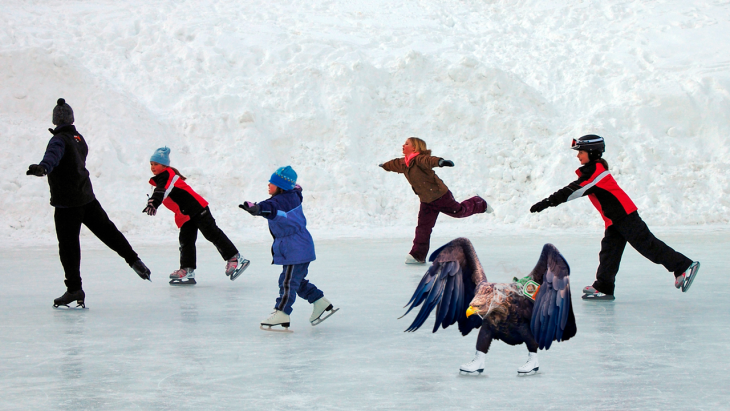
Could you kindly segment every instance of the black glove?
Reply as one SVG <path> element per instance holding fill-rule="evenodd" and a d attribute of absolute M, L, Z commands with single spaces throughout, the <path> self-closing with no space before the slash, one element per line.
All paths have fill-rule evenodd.
<path fill-rule="evenodd" d="M 439 159 L 438 166 L 441 167 L 452 167 L 454 166 L 454 162 L 450 160 Z"/>
<path fill-rule="evenodd" d="M 260 211 L 260 207 L 257 204 L 247 201 L 246 201 L 238 206 L 252 215 L 257 216 L 255 215 L 259 215 Z"/>
<path fill-rule="evenodd" d="M 155 216 L 156 214 L 157 208 L 154 204 L 154 201 L 151 197 L 148 201 L 148 206 L 143 209 L 143 213 L 145 213 L 149 215 L 150 216 Z"/>
<path fill-rule="evenodd" d="M 40 177 L 44 176 L 47 174 L 46 170 L 43 166 L 35 164 L 33 164 L 29 166 L 27 172 L 26 170 L 26 175 L 32 175 Z"/>
<path fill-rule="evenodd" d="M 539 202 L 535 204 L 530 208 L 530 212 L 533 213 L 538 213 L 551 206 L 551 204 L 549 200 L 548 199 L 544 199 Z"/>

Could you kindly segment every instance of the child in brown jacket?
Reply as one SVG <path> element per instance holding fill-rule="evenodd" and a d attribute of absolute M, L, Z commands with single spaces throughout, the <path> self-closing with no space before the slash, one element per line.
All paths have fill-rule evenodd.
<path fill-rule="evenodd" d="M 404 174 L 406 178 L 421 201 L 416 231 L 412 249 L 406 259 L 406 264 L 421 264 L 425 263 L 429 248 L 430 238 L 432 230 L 440 212 L 455 218 L 463 218 L 478 213 L 490 212 L 494 211 L 483 198 L 477 196 L 470 198 L 460 203 L 456 201 L 448 188 L 432 169 L 436 167 L 454 167 L 454 162 L 439 157 L 431 156 L 431 150 L 427 149 L 426 142 L 419 138 L 409 137 L 402 147 L 404 158 L 397 158 L 380 165 L 384 170 Z"/>

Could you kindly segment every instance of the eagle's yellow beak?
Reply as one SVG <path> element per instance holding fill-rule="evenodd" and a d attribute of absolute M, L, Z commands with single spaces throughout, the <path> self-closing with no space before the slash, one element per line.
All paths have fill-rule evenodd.
<path fill-rule="evenodd" d="M 477 311 L 471 306 L 470 305 L 466 311 L 466 314 L 467 318 L 476 313 Z"/>

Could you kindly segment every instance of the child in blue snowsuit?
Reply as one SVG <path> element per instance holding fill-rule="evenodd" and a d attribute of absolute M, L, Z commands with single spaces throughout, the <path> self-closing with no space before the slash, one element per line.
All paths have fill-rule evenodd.
<path fill-rule="evenodd" d="M 266 217 L 274 242 L 272 246 L 273 264 L 282 265 L 283 270 L 279 278 L 279 294 L 272 315 L 261 323 L 262 329 L 271 330 L 272 326 L 280 325 L 288 330 L 293 305 L 297 295 L 313 305 L 313 312 L 310 318 L 311 325 L 316 325 L 330 315 L 337 311 L 325 297 L 323 292 L 306 279 L 310 262 L 316 259 L 313 240 L 306 226 L 306 219 L 303 213 L 301 187 L 296 185 L 297 173 L 289 166 L 278 168 L 269 181 L 269 199 L 258 203 L 246 201 L 240 207 L 252 215 Z M 325 311 L 333 311 L 328 316 L 320 318 Z"/>

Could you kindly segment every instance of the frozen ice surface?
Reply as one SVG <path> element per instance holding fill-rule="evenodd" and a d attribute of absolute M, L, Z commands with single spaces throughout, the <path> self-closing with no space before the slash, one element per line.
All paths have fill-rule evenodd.
<path fill-rule="evenodd" d="M 268 243 L 237 243 L 253 264 L 235 283 L 223 276 L 224 264 L 214 249 L 201 238 L 196 287 L 170 287 L 165 278 L 177 265 L 177 247 L 173 242 L 144 246 L 132 242 L 152 270 L 152 283 L 141 281 L 119 257 L 92 240 L 84 240 L 82 268 L 88 310 L 67 312 L 51 309 L 52 300 L 63 292 L 61 268 L 54 247 L 1 249 L 0 338 L 0 410 L 94 409 L 113 410 L 212 410 L 223 409 L 288 410 L 571 409 L 619 410 L 673 409 L 727 409 L 730 398 L 730 298 L 727 285 L 728 231 L 712 228 L 655 232 L 667 243 L 703 264 L 698 277 L 688 294 L 674 289 L 672 276 L 628 248 L 617 281 L 615 303 L 587 303 L 579 299 L 581 287 L 591 283 L 596 268 L 600 233 L 584 234 L 538 230 L 472 238 L 491 281 L 508 281 L 531 270 L 544 242 L 552 242 L 563 252 L 572 267 L 572 290 L 579 334 L 540 353 L 540 372 L 534 377 L 518 378 L 515 370 L 527 360 L 526 346 L 511 347 L 496 341 L 488 354 L 485 373 L 480 377 L 459 376 L 458 367 L 473 357 L 476 334 L 463 337 L 453 328 L 431 333 L 432 320 L 416 333 L 403 333 L 415 315 L 397 320 L 425 269 L 402 264 L 410 245 L 410 239 L 317 241 L 318 260 L 312 264 L 309 277 L 341 311 L 316 328 L 309 325 L 310 305 L 298 299 L 292 317 L 292 335 L 261 332 L 257 324 L 270 313 L 277 291 L 278 266 L 271 266 Z M 432 241 L 434 247 L 451 239 L 441 236 Z"/>

